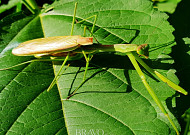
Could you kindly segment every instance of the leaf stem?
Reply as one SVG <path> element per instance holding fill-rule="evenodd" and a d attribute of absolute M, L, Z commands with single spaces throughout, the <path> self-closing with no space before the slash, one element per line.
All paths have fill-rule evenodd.
<path fill-rule="evenodd" d="M 20 12 L 22 9 L 22 3 L 20 1 L 16 6 L 16 12 Z"/>
<path fill-rule="evenodd" d="M 37 12 L 40 10 L 35 0 L 22 0 L 23 4 L 30 10 L 32 14 L 35 14 L 37 10 Z"/>

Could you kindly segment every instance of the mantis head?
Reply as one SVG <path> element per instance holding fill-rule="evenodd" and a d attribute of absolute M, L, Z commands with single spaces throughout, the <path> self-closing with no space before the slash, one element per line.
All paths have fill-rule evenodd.
<path fill-rule="evenodd" d="M 143 44 L 139 46 L 138 45 L 137 52 L 140 56 L 145 56 L 143 57 L 148 58 L 149 54 L 149 50 L 148 52 L 149 48 L 149 45 L 147 44 Z"/>

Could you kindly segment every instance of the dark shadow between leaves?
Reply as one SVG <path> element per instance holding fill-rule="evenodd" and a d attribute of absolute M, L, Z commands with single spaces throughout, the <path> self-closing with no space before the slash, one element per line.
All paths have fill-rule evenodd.
<path fill-rule="evenodd" d="M 173 98 L 179 97 L 180 94 L 177 92 L 175 94 L 170 97 L 166 99 L 166 103 L 167 107 L 170 111 L 175 117 L 178 117 L 177 113 L 176 115 L 176 110 L 175 109 L 177 108 L 173 107 L 172 106 L 172 102 Z"/>
<path fill-rule="evenodd" d="M 174 58 L 175 62 L 174 66 L 177 71 L 176 74 L 178 77 L 180 81 L 180 85 L 185 89 L 189 91 L 190 94 L 189 83 L 189 79 L 190 75 L 189 68 L 188 68 L 190 64 L 190 55 L 186 52 L 189 52 L 190 50 L 190 49 L 189 45 L 186 45 L 183 39 L 184 38 L 188 37 L 190 38 L 190 14 L 190 7 L 189 9 L 190 1 L 188 0 L 182 0 L 178 5 L 174 14 L 170 15 L 169 21 L 173 26 L 175 29 L 174 35 L 177 43 L 177 45 L 172 48 L 172 52 L 171 56 Z M 176 101 L 177 103 L 177 107 L 176 107 L 178 114 L 179 118 L 190 106 L 190 101 L 189 103 L 190 95 L 189 93 L 187 96 L 181 95 L 179 99 L 178 97 Z M 178 119 L 182 128 L 182 135 L 184 131 L 186 123 L 185 123 L 183 119 Z"/>

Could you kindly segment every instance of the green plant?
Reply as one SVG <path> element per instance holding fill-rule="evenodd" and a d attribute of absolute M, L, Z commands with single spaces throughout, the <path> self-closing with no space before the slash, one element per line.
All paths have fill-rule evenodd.
<path fill-rule="evenodd" d="M 93 57 L 87 76 L 88 80 L 79 90 L 79 94 L 74 95 L 70 100 L 65 100 L 70 92 L 80 84 L 83 74 L 85 62 L 83 60 L 70 62 L 70 66 L 58 81 L 58 88 L 54 87 L 48 94 L 46 90 L 54 77 L 53 73 L 58 71 L 60 64 L 58 63 L 54 64 L 53 69 L 51 63 L 43 62 L 37 62 L 16 68 L 12 70 L 1 71 L 1 102 L 2 107 L 1 116 L 5 116 L 1 121 L 1 133 L 30 134 L 53 134 L 57 133 L 62 134 L 73 134 L 82 132 L 91 133 L 96 132 L 108 134 L 173 134 L 177 134 L 163 115 L 146 90 L 136 72 L 133 68 L 127 57 L 114 54 L 100 54 Z M 77 18 L 82 19 L 86 18 L 98 12 L 98 17 L 94 34 L 98 41 L 103 44 L 128 43 L 142 44 L 146 43 L 150 44 L 150 59 L 145 61 L 153 68 L 161 72 L 166 76 L 175 82 L 178 82 L 178 78 L 174 75 L 175 71 L 170 65 L 175 61 L 168 55 L 171 51 L 171 46 L 175 45 L 174 36 L 172 35 L 173 29 L 166 20 L 169 16 L 153 9 L 150 2 L 139 0 L 134 2 L 125 0 L 115 1 L 93 1 L 81 0 L 77 10 Z M 36 38 L 44 37 L 69 35 L 72 21 L 74 1 L 60 1 L 48 6 L 38 14 L 27 17 L 19 13 L 21 19 L 14 21 L 9 28 L 5 23 L 1 23 L 3 29 L 2 30 L 1 55 L 0 68 L 8 67 L 28 60 L 33 59 L 33 57 L 16 57 L 11 54 L 12 48 L 16 47 L 19 43 Z M 147 73 L 148 82 L 153 88 L 164 105 L 171 112 L 170 114 L 180 130 L 179 124 L 176 119 L 172 114 L 174 111 L 171 105 L 175 105 L 175 91 L 153 77 Z M 76 24 L 74 35 L 82 35 L 84 24 Z M 10 23 L 10 18 L 14 16 L 13 14 L 3 20 Z M 90 26 L 92 22 L 90 21 L 85 25 Z"/>

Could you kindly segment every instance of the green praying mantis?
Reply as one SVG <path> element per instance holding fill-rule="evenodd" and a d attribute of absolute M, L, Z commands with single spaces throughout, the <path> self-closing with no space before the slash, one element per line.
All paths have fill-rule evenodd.
<path fill-rule="evenodd" d="M 48 91 L 55 85 L 57 80 L 64 71 L 63 69 L 65 65 L 68 60 L 72 60 L 79 59 L 84 56 L 86 63 L 85 71 L 80 85 L 69 95 L 67 99 L 71 98 L 79 89 L 85 82 L 86 76 L 90 61 L 94 54 L 104 52 L 120 52 L 126 54 L 135 68 L 147 90 L 158 106 L 167 118 L 175 130 L 178 135 L 180 133 L 159 99 L 153 90 L 147 82 L 144 74 L 140 68 L 138 63 L 144 67 L 147 71 L 169 85 L 171 87 L 181 93 L 187 96 L 187 92 L 182 88 L 171 81 L 156 71 L 151 68 L 146 64 L 143 61 L 138 55 L 140 55 L 146 58 L 148 57 L 148 53 L 149 45 L 145 44 L 141 45 L 131 44 L 117 44 L 111 45 L 93 44 L 93 37 L 87 37 L 77 36 L 73 36 L 73 31 L 76 19 L 77 2 L 75 6 L 71 31 L 71 36 L 61 36 L 44 38 L 36 39 L 24 42 L 20 44 L 17 48 L 13 49 L 12 53 L 15 55 L 22 56 L 34 55 L 36 57 L 50 56 L 54 58 L 50 59 L 36 59 L 6 68 L 0 70 L 5 70 L 28 63 L 36 61 L 63 61 L 63 63 L 57 74 L 55 76 L 52 82 L 47 90 Z M 97 16 L 95 15 L 76 23 L 81 23 L 86 20 L 94 17 L 94 20 L 92 28 L 90 32 L 92 36 L 97 18 Z"/>

